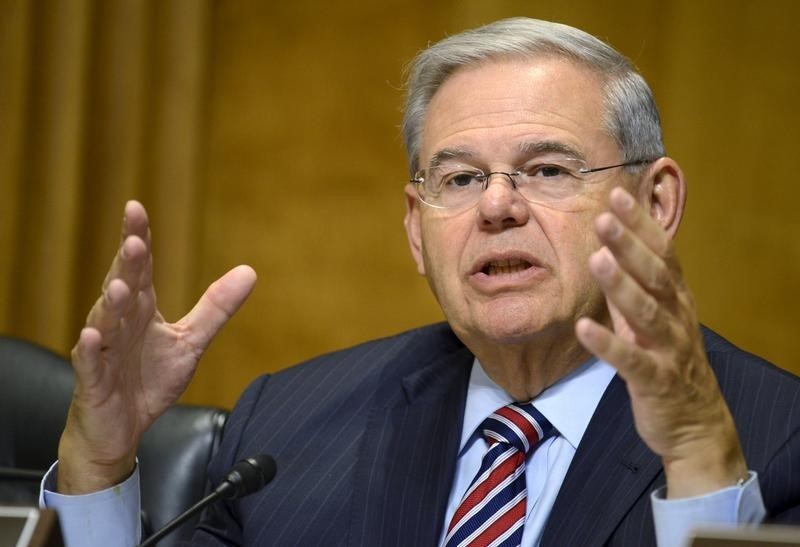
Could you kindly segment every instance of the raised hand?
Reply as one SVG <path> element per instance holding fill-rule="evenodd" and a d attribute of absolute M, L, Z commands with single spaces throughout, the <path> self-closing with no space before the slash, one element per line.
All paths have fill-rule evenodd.
<path fill-rule="evenodd" d="M 661 456 L 667 479 L 667 496 L 673 498 L 700 495 L 732 485 L 745 476 L 747 469 L 734 424 L 705 353 L 693 299 L 684 281 L 670 236 L 660 224 L 643 209 L 627 191 L 617 187 L 610 193 L 610 210 L 596 218 L 595 228 L 603 247 L 590 257 L 589 269 L 605 294 L 612 315 L 613 331 L 588 318 L 578 320 L 575 333 L 587 349 L 615 367 L 627 384 L 638 433 L 653 451 Z"/>
<path fill-rule="evenodd" d="M 256 276 L 252 268 L 245 266 L 234 268 L 210 286 L 190 312 L 176 323 L 167 323 L 157 309 L 155 292 L 152 282 L 152 261 L 147 213 L 140 203 L 131 200 L 125 207 L 120 248 L 103 283 L 102 293 L 89 313 L 86 324 L 72 352 L 72 361 L 76 376 L 76 386 L 66 425 L 59 447 L 58 492 L 74 494 L 95 491 L 118 483 L 132 472 L 139 440 L 144 432 L 186 389 L 200 358 L 215 335 L 242 304 L 254 287 Z"/>

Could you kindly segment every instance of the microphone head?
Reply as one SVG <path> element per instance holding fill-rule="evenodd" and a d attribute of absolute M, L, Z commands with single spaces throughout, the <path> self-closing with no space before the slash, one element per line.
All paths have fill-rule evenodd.
<path fill-rule="evenodd" d="M 226 499 L 236 499 L 256 492 L 268 484 L 275 476 L 277 469 L 276 461 L 270 456 L 265 454 L 259 454 L 240 461 L 234 465 L 224 481 L 217 489 Z"/>

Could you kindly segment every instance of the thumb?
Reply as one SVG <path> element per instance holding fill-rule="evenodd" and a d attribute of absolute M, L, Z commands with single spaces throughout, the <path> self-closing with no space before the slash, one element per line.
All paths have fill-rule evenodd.
<path fill-rule="evenodd" d="M 206 348 L 215 335 L 238 310 L 253 290 L 257 277 L 256 273 L 250 266 L 240 265 L 229 271 L 209 286 L 192 310 L 179 322 L 189 333 L 193 345 L 202 348 Z"/>

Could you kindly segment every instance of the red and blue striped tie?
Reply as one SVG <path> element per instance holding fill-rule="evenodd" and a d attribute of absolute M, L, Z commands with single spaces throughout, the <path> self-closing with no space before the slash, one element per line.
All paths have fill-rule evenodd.
<path fill-rule="evenodd" d="M 526 454 L 553 431 L 552 425 L 530 404 L 513 403 L 497 410 L 482 423 L 481 428 L 484 437 L 489 444 L 489 449 L 475 478 L 465 494 L 451 521 L 445 541 L 445 547 L 515 547 L 520 545 L 526 513 L 526 491 L 525 464 Z"/>

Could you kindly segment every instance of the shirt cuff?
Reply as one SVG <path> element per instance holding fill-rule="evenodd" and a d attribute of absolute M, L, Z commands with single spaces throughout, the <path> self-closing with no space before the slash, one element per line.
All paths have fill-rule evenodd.
<path fill-rule="evenodd" d="M 759 524 L 766 515 L 756 472 L 749 471 L 747 480 L 742 485 L 736 485 L 702 496 L 669 500 L 665 499 L 666 487 L 659 488 L 651 494 L 657 542 L 658 547 L 683 547 L 689 544 L 690 536 L 695 529 L 702 527 L 731 527 L 743 524 Z"/>
<path fill-rule="evenodd" d="M 122 483 L 107 489 L 89 494 L 77 495 L 64 495 L 56 492 L 57 462 L 47 472 L 42 480 L 39 501 L 41 507 L 56 510 L 59 517 L 63 539 L 66 546 L 103 547 L 128 547 L 139 543 L 141 535 L 139 476 L 138 465 L 131 476 Z"/>

